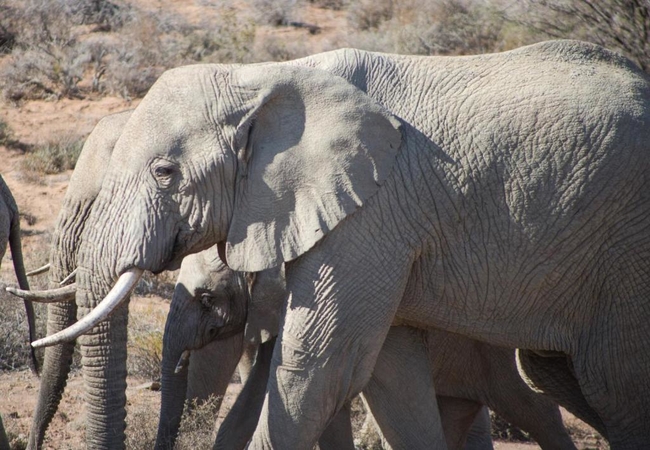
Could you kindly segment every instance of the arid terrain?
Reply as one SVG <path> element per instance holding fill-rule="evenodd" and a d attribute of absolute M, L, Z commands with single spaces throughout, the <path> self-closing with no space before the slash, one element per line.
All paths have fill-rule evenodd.
<path fill-rule="evenodd" d="M 498 10 L 475 6 L 485 2 L 443 0 L 430 2 L 434 7 L 422 12 L 414 1 L 301 1 L 297 0 L 222 2 L 203 0 L 143 0 L 102 2 L 117 7 L 101 18 L 98 11 L 82 19 L 67 10 L 52 15 L 45 9 L 46 0 L 21 2 L 0 0 L 0 173 L 12 191 L 20 208 L 23 249 L 28 270 L 47 263 L 51 234 L 81 143 L 102 116 L 135 107 L 154 79 L 166 68 L 194 62 L 251 62 L 289 59 L 345 46 L 353 46 L 382 51 L 429 54 L 461 54 L 503 50 L 550 37 L 534 33 L 515 20 L 501 21 Z M 128 406 L 128 449 L 150 448 L 154 439 L 161 393 L 149 387 L 158 379 L 162 344 L 161 338 L 175 274 L 164 274 L 158 279 L 146 277 L 131 300 Z M 3 290 L 0 294 L 0 412 L 14 449 L 25 448 L 40 382 L 27 368 L 27 336 L 22 304 L 11 299 Z M 82 376 L 77 361 L 62 401 L 47 434 L 45 449 L 84 449 L 84 409 Z M 211 440 L 214 412 L 210 405 L 197 409 L 192 419 L 183 422 L 181 448 L 204 448 Z M 606 442 L 584 424 L 566 412 L 565 419 L 579 449 L 607 448 Z M 518 441 L 520 433 L 502 424 L 495 424 L 496 449 L 539 449 L 534 443 Z M 0 285 L 16 285 L 9 251 L 2 261 Z M 240 387 L 236 380 L 230 387 L 219 414 L 223 418 Z M 44 335 L 45 308 L 37 306 L 38 334 Z M 31 278 L 32 288 L 46 288 L 47 275 Z M 41 24 L 28 11 L 19 8 L 33 8 L 43 12 Z M 84 5 L 92 2 L 81 0 L 59 1 L 60 5 Z M 509 3 L 496 0 L 485 4 L 498 6 Z M 359 441 L 359 448 L 372 448 L 364 441 Z M 67 16 L 71 23 L 54 22 Z M 634 55 L 642 65 L 643 56 Z M 586 25 L 575 33 L 589 29 Z"/>

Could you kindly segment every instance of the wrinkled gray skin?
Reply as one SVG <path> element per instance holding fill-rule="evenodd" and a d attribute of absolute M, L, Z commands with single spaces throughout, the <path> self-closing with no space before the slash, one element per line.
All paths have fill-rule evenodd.
<path fill-rule="evenodd" d="M 107 116 L 99 122 L 88 137 L 79 158 L 69 184 L 53 235 L 53 245 L 50 256 L 51 266 L 49 274 L 51 288 L 59 288 L 59 282 L 76 268 L 76 258 L 82 231 L 102 183 L 114 145 L 132 111 L 126 111 Z M 97 356 L 114 354 L 111 361 L 115 368 L 103 367 L 108 361 L 86 358 L 82 361 L 87 392 L 86 401 L 89 409 L 95 412 L 88 426 L 93 426 L 93 434 L 87 430 L 87 439 L 92 440 L 94 435 L 104 434 L 109 422 L 109 409 L 114 414 L 124 416 L 124 405 L 118 406 L 114 401 L 109 403 L 109 399 L 125 398 L 126 371 L 115 370 L 125 365 L 127 331 L 125 318 L 114 325 L 113 336 L 119 337 L 114 341 L 103 341 L 96 344 L 99 351 Z M 38 400 L 30 431 L 28 449 L 41 449 L 47 428 L 57 409 L 63 393 L 71 366 L 74 347 L 74 342 L 46 348 Z M 215 391 L 225 391 L 229 380 L 222 380 L 217 377 L 204 377 L 208 367 L 212 367 L 222 359 L 221 351 L 229 351 L 226 344 L 222 341 L 216 350 L 206 347 L 192 363 L 189 370 L 188 399 L 205 400 Z M 74 301 L 48 304 L 48 335 L 63 329 L 77 320 L 77 306 Z M 101 389 L 104 378 L 110 387 Z M 116 348 L 112 348 L 111 342 L 116 342 Z"/>
<path fill-rule="evenodd" d="M 132 111 L 127 111 L 107 116 L 100 120 L 86 140 L 67 189 L 56 223 L 51 247 L 49 278 L 51 288 L 59 288 L 59 282 L 68 276 L 77 266 L 77 256 L 81 238 L 88 217 L 101 187 L 115 142 Z M 112 334 L 110 341 L 95 340 L 87 342 L 82 363 L 88 409 L 87 436 L 91 436 L 101 420 L 96 418 L 109 411 L 119 414 L 120 409 L 117 405 L 126 388 L 126 306 L 119 309 L 106 325 Z M 56 411 L 65 387 L 72 361 L 74 342 L 46 348 L 38 400 L 31 427 L 28 448 L 33 450 L 41 448 L 46 430 Z M 47 333 L 51 334 L 66 328 L 77 320 L 77 304 L 72 302 L 52 303 L 48 305 Z"/>
<path fill-rule="evenodd" d="M 230 268 L 252 273 L 286 263 L 288 298 L 285 319 L 274 351 L 267 396 L 250 448 L 311 448 L 334 415 L 367 384 L 391 323 L 443 329 L 502 346 L 566 355 L 571 361 L 557 377 L 573 377 L 580 389 L 563 393 L 562 404 L 582 404 L 601 418 L 613 449 L 639 448 L 650 441 L 650 349 L 647 328 L 650 318 L 650 158 L 650 80 L 629 61 L 599 47 L 574 41 L 553 41 L 498 54 L 463 57 L 415 57 L 340 50 L 288 63 L 243 66 L 198 65 L 169 70 L 158 80 L 133 113 L 115 147 L 107 175 L 86 227 L 79 254 L 77 302 L 85 311 L 97 305 L 119 277 L 134 268 L 158 272 L 179 267 L 183 257 L 219 243 Z M 80 339 L 88 359 L 92 345 L 110 326 L 104 322 Z M 121 424 L 109 441 L 99 443 L 102 447 L 121 448 L 124 438 Z"/>
<path fill-rule="evenodd" d="M 222 264 L 216 247 L 184 258 L 168 316 L 163 344 L 161 417 L 156 448 L 171 448 L 178 431 L 187 384 L 187 371 L 174 373 L 175 366 L 184 350 L 203 348 L 201 354 L 192 353 L 190 364 L 210 355 L 210 364 L 204 364 L 206 378 L 229 380 L 245 346 L 253 345 L 240 333 L 223 341 L 219 335 L 228 336 L 246 326 L 247 336 L 255 336 L 263 329 L 271 335 L 277 334 L 277 325 L 286 293 L 284 280 L 276 268 L 252 276 L 234 272 Z M 457 335 L 441 331 L 430 330 L 424 334 L 432 369 L 422 375 L 428 378 L 433 374 L 444 433 L 449 448 L 462 449 L 472 422 L 478 420 L 466 448 L 491 448 L 489 416 L 486 427 L 483 406 L 487 405 L 508 420 L 531 434 L 544 449 L 575 449 L 563 425 L 557 405 L 530 390 L 517 373 L 514 350 L 492 346 Z M 408 391 L 413 397 L 408 399 L 406 387 L 417 374 L 418 362 L 410 360 L 413 355 L 410 351 L 422 337 L 421 333 L 402 327 L 391 327 L 380 353 L 371 379 L 362 392 L 378 423 L 383 425 L 384 437 L 393 449 L 402 439 L 394 434 L 417 435 L 419 422 L 405 419 L 420 416 L 419 405 L 427 399 L 427 392 Z M 254 431 L 264 398 L 272 358 L 262 356 L 254 366 L 241 394 L 219 431 L 215 449 L 242 449 Z M 318 445 L 323 449 L 338 449 L 346 442 L 353 448 L 349 415 L 339 413 L 334 424 L 323 433 Z M 245 340 L 244 346 L 233 347 L 232 339 Z M 223 396 L 227 385 L 223 384 L 222 390 L 211 392 L 216 396 Z M 347 418 L 347 429 L 343 424 Z"/>
<path fill-rule="evenodd" d="M 29 285 L 27 279 L 23 262 L 22 249 L 20 238 L 20 224 L 19 211 L 14 198 L 3 178 L 0 175 L 0 264 L 6 252 L 8 242 L 10 248 L 15 272 L 20 289 L 29 289 Z M 35 319 L 33 307 L 30 301 L 24 301 L 28 324 L 30 341 L 35 340 Z M 8 449 L 9 445 L 2 422 L 0 417 L 0 450 Z M 38 374 L 38 367 L 33 348 L 30 355 L 31 357 L 31 370 Z"/>

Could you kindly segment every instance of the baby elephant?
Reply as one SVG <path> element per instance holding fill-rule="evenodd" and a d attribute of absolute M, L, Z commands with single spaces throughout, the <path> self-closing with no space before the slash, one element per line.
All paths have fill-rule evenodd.
<path fill-rule="evenodd" d="M 262 405 L 273 352 L 274 337 L 278 332 L 286 290 L 282 269 L 272 269 L 254 274 L 236 273 L 222 264 L 217 248 L 213 247 L 200 253 L 186 257 L 183 262 L 167 320 L 164 341 L 161 415 L 156 448 L 168 448 L 175 441 L 185 398 L 205 398 L 209 393 L 222 396 L 243 353 L 252 354 L 259 347 L 254 363 L 242 392 L 219 431 L 215 448 L 242 448 L 253 433 Z M 376 363 L 372 377 L 364 388 L 363 395 L 387 442 L 394 448 L 415 448 L 422 414 L 428 414 L 437 405 L 433 400 L 433 379 L 446 442 L 449 448 L 463 448 L 468 430 L 485 404 L 507 420 L 526 431 L 545 449 L 571 449 L 575 448 L 563 425 L 558 407 L 549 399 L 533 392 L 522 380 L 517 372 L 514 350 L 489 345 L 457 335 L 435 330 L 424 331 L 395 325 L 390 329 Z M 320 438 L 320 448 L 353 448 L 350 423 L 345 406 Z M 429 347 L 429 361 L 423 361 L 413 349 L 419 346 Z M 483 440 L 490 449 L 489 428 L 484 426 Z M 188 371 L 184 368 L 191 351 Z"/>

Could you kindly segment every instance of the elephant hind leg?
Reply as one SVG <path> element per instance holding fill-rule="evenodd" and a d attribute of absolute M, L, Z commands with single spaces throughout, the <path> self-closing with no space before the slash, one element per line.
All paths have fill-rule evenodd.
<path fill-rule="evenodd" d="M 607 439 L 607 431 L 603 422 L 598 414 L 589 404 L 583 394 L 571 366 L 571 362 L 568 356 L 542 356 L 534 351 L 517 349 L 517 367 L 522 378 L 532 389 L 549 397 L 564 407 L 573 414 L 594 428 Z"/>
<path fill-rule="evenodd" d="M 466 441 L 468 441 L 468 434 L 474 422 L 483 408 L 482 404 L 475 401 L 461 398 L 442 396 L 438 395 L 437 401 L 448 450 L 466 448 Z M 480 449 L 492 448 L 489 424 L 486 431 L 487 437 L 478 430 L 479 432 L 473 436 L 472 444 L 469 448 Z"/>

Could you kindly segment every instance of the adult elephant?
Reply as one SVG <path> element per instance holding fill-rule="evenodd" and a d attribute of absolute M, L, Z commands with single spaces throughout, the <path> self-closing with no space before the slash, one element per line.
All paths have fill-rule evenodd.
<path fill-rule="evenodd" d="M 9 188 L 2 177 L 0 175 L 0 263 L 6 252 L 8 243 L 11 251 L 15 274 L 19 285 L 21 289 L 29 289 L 29 286 L 24 266 L 20 236 L 20 224 L 19 211 L 14 198 Z M 24 304 L 26 312 L 30 341 L 35 340 L 35 318 L 33 306 L 30 301 L 25 300 Z M 9 448 L 9 443 L 0 417 L 0 449 L 4 450 Z M 30 349 L 31 365 L 31 370 L 38 374 L 38 363 L 33 348 Z"/>
<path fill-rule="evenodd" d="M 448 448 L 462 449 L 471 424 L 480 417 L 481 407 L 486 405 L 527 432 L 545 449 L 574 449 L 556 404 L 530 390 L 517 373 L 514 350 L 496 347 L 443 331 L 431 330 L 424 333 L 402 327 L 392 327 L 382 347 L 370 381 L 363 393 L 391 448 L 409 448 L 409 437 L 423 434 L 421 417 L 434 400 L 424 384 L 413 382 L 416 377 L 433 378 L 440 408 L 443 429 Z M 253 274 L 236 273 L 222 263 L 215 246 L 188 257 L 183 260 L 167 319 L 163 343 L 161 412 L 156 448 L 162 449 L 173 448 L 186 398 L 189 371 L 181 370 L 188 359 L 193 369 L 189 376 L 197 376 L 196 364 L 203 364 L 203 378 L 215 380 L 213 395 L 222 397 L 244 349 L 269 341 L 278 334 L 286 290 L 283 270 L 276 268 Z M 230 449 L 242 448 L 253 433 L 264 398 L 271 359 L 259 356 L 240 395 L 219 431 L 215 448 Z M 344 414 L 321 435 L 330 438 L 318 441 L 321 449 L 354 448 L 349 417 Z M 489 419 L 486 427 L 477 427 L 482 433 L 473 433 L 469 448 L 491 448 Z M 411 348 L 419 346 L 418 341 L 424 341 L 429 351 L 430 367 L 412 360 Z"/>
<path fill-rule="evenodd" d="M 553 41 L 498 54 L 463 57 L 414 57 L 341 50 L 289 63 L 244 66 L 199 65 L 169 70 L 159 79 L 133 113 L 115 147 L 106 177 L 85 229 L 79 256 L 77 303 L 87 309 L 101 305 L 69 329 L 35 344 L 54 344 L 80 336 L 87 350 L 108 327 L 104 319 L 126 298 L 144 270 L 156 272 L 179 267 L 182 257 L 219 243 L 224 258 L 233 270 L 254 272 L 286 263 L 289 299 L 275 351 L 263 412 L 252 441 L 252 448 L 311 448 L 335 413 L 367 384 L 388 328 L 396 320 L 416 327 L 435 327 L 507 347 L 568 355 L 560 376 L 572 377 L 580 389 L 563 393 L 562 404 L 581 396 L 584 406 L 601 418 L 612 448 L 638 448 L 650 440 L 650 351 L 646 345 L 650 308 L 647 288 L 650 284 L 650 205 L 647 179 L 650 143 L 650 80 L 631 62 L 598 46 L 574 41 Z"/>
<path fill-rule="evenodd" d="M 50 254 L 49 283 L 53 291 L 46 292 L 32 291 L 20 294 L 35 301 L 74 300 L 75 287 L 71 285 L 60 288 L 60 282 L 71 283 L 77 264 L 77 257 L 84 227 L 102 184 L 115 142 L 133 111 L 127 111 L 107 116 L 99 121 L 85 142 L 69 184 L 54 230 Z M 86 392 L 87 416 L 86 433 L 90 441 L 101 432 L 102 424 L 124 417 L 124 404 L 120 402 L 125 398 L 126 376 L 127 307 L 122 307 L 106 325 L 106 335 L 101 339 L 87 341 L 82 362 Z M 46 430 L 56 411 L 65 387 L 72 361 L 75 342 L 65 342 L 46 349 L 37 404 L 33 417 L 28 449 L 41 449 Z M 74 301 L 59 301 L 48 304 L 47 334 L 56 333 L 76 322 L 78 306 Z"/>

